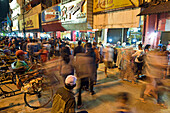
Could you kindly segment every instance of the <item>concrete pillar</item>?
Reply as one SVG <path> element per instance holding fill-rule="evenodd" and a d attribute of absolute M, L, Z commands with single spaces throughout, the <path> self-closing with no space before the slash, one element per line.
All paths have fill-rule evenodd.
<path fill-rule="evenodd" d="M 148 44 L 150 44 L 152 48 L 156 47 L 156 46 L 155 42 L 154 44 L 155 40 L 157 40 L 157 36 L 155 32 L 155 28 L 158 28 L 154 25 L 158 25 L 156 24 L 157 22 L 156 17 L 158 16 L 155 14 L 153 15 L 148 15 L 146 21 L 145 37 L 145 45 Z"/>
<path fill-rule="evenodd" d="M 108 29 L 102 29 L 102 36 L 104 40 L 104 43 L 102 44 L 106 45 L 107 41 L 107 33 Z"/>
<path fill-rule="evenodd" d="M 122 28 L 122 35 L 121 44 L 123 44 L 124 38 L 124 28 Z"/>

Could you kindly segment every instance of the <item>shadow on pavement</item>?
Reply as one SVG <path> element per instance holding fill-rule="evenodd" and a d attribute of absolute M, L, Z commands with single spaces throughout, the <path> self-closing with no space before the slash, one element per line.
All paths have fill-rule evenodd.
<path fill-rule="evenodd" d="M 149 113 L 160 113 L 160 107 L 154 103 L 154 102 L 150 100 L 151 101 L 146 101 L 146 103 L 144 103 L 140 101 L 135 102 L 133 105 L 133 106 L 136 110 L 138 113 L 148 113 L 149 110 Z"/>
<path fill-rule="evenodd" d="M 116 83 L 109 84 L 107 85 L 95 86 L 96 87 L 95 90 L 96 93 L 101 92 L 99 91 L 105 88 L 116 87 L 114 86 L 122 85 L 122 83 L 118 82 Z"/>
<path fill-rule="evenodd" d="M 21 103 L 15 104 L 12 103 L 8 106 L 0 108 L 0 111 L 3 110 L 11 108 L 17 106 L 25 105 L 25 103 Z"/>
<path fill-rule="evenodd" d="M 97 81 L 97 84 L 101 84 L 109 82 L 112 82 L 118 80 L 118 77 L 114 76 L 110 76 L 109 74 L 109 78 L 107 78 L 101 79 Z"/>
<path fill-rule="evenodd" d="M 89 100 L 91 101 L 87 100 L 83 100 L 84 106 L 86 109 L 91 109 L 95 108 L 104 102 L 115 102 L 116 100 L 117 94 L 110 94 L 106 95 L 102 95 L 98 97 L 94 100 Z"/>

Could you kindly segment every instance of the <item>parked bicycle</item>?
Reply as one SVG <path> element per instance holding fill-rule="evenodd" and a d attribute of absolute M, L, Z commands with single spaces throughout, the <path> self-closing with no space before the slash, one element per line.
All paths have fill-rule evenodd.
<path fill-rule="evenodd" d="M 27 106 L 31 107 L 32 108 L 40 108 L 45 106 L 50 103 L 51 100 L 53 96 L 53 91 L 51 85 L 50 79 L 44 73 L 44 69 L 42 69 L 42 67 L 35 70 L 34 71 L 25 73 L 24 68 L 25 67 L 19 67 L 21 68 L 13 69 L 12 69 L 14 77 L 15 76 L 13 80 L 19 90 L 21 90 L 21 92 L 24 92 L 24 100 Z"/>

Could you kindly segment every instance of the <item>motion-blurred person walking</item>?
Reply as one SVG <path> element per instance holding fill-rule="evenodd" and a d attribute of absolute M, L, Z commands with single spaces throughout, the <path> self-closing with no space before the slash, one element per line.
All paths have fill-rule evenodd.
<path fill-rule="evenodd" d="M 103 56 L 104 58 L 103 53 L 103 47 L 104 49 L 102 42 L 99 42 L 99 49 L 100 59 L 100 63 L 103 63 Z"/>
<path fill-rule="evenodd" d="M 40 48 L 36 40 L 34 39 L 29 41 L 31 42 L 27 44 L 27 50 L 26 48 L 27 52 L 28 50 L 29 56 L 31 63 L 35 63 L 34 62 L 35 59 L 33 58 L 37 57 L 37 61 L 38 60 L 38 56 L 35 56 L 36 55 L 34 54 L 40 50 Z"/>
<path fill-rule="evenodd" d="M 157 104 L 161 105 L 161 106 L 165 107 L 165 103 L 162 97 L 164 92 L 163 92 L 161 87 L 160 89 L 160 85 L 163 85 L 163 82 L 160 82 L 164 79 L 162 79 L 164 75 L 164 70 L 166 70 L 168 65 L 168 60 L 167 56 L 164 52 L 158 51 L 151 51 L 147 53 L 145 59 L 145 68 L 146 76 L 148 77 L 149 81 L 144 88 L 141 94 L 141 98 L 139 98 L 143 101 L 144 101 L 146 96 L 151 96 L 151 95 L 155 97 L 156 100 L 157 98 Z"/>
<path fill-rule="evenodd" d="M 75 57 L 77 53 L 84 53 L 85 51 L 83 47 L 81 45 L 82 42 L 80 41 L 78 41 L 78 45 L 74 50 L 74 55 Z"/>
<path fill-rule="evenodd" d="M 87 86 L 88 84 L 88 79 L 89 81 L 90 87 L 90 91 L 91 95 L 95 94 L 93 87 L 94 85 L 95 75 L 96 69 L 95 58 L 96 60 L 94 49 L 93 51 L 91 43 L 87 43 L 86 48 L 86 53 L 78 53 L 76 56 L 76 60 L 74 64 L 75 64 L 76 73 L 78 80 L 79 84 L 78 89 L 79 87 L 78 91 L 79 91 L 78 97 L 77 108 L 80 108 L 82 105 L 81 95 L 81 91 L 83 87 L 84 86 L 89 87 Z"/>
<path fill-rule="evenodd" d="M 74 75 L 73 59 L 73 57 L 70 52 L 70 49 L 67 47 L 63 47 L 61 51 L 61 59 L 62 59 L 59 66 L 59 72 L 60 74 L 63 78 L 64 81 L 65 79 L 68 75 Z"/>
<path fill-rule="evenodd" d="M 100 57 L 99 52 L 97 48 L 97 43 L 95 42 L 93 42 L 93 46 L 92 47 L 95 53 L 96 58 L 95 62 L 96 66 L 95 79 L 94 83 L 96 86 L 97 80 L 97 70 L 99 66 Z"/>
<path fill-rule="evenodd" d="M 113 56 L 114 50 L 112 49 L 110 44 L 108 43 L 104 49 L 103 48 L 104 57 L 105 71 L 105 76 L 108 77 L 107 72 L 107 68 L 112 68 L 113 64 L 112 66 L 113 62 Z"/>

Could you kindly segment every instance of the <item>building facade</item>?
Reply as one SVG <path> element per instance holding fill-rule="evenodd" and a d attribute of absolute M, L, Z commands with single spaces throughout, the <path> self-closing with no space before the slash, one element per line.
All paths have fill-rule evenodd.
<path fill-rule="evenodd" d="M 96 29 L 100 29 L 100 31 L 98 31 L 102 33 L 96 33 L 99 35 L 96 37 L 99 37 L 101 41 L 104 41 L 104 44 L 109 43 L 115 44 L 119 41 L 123 43 L 124 42 L 128 42 L 127 38 L 129 38 L 130 37 L 128 32 L 130 32 L 135 31 L 132 29 L 128 29 L 130 28 L 134 28 L 136 29 L 134 30 L 138 32 L 141 26 L 140 25 L 141 18 L 136 16 L 140 11 L 139 5 L 140 5 L 142 1 L 140 0 L 121 0 L 117 1 L 109 0 L 102 0 L 104 1 L 98 0 L 93 0 L 93 28 Z M 135 33 L 134 35 L 134 39 L 137 37 Z"/>
<path fill-rule="evenodd" d="M 143 7 L 143 8 L 142 12 L 137 16 L 144 16 L 144 20 L 143 37 L 143 43 L 144 45 L 149 44 L 153 47 L 151 48 L 157 48 L 158 44 L 160 44 L 167 45 L 169 40 L 170 40 L 170 1 L 166 0 L 158 0 L 160 1 L 155 0 L 153 1 L 148 2 L 148 6 L 147 7 Z"/>

